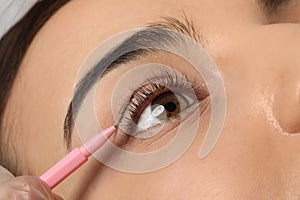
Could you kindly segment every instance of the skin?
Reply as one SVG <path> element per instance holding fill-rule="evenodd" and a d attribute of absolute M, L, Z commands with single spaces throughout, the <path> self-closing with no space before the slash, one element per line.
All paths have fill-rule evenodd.
<path fill-rule="evenodd" d="M 227 95 L 227 111 L 225 123 L 221 138 L 209 156 L 202 160 L 198 159 L 197 155 L 203 139 L 205 127 L 200 127 L 193 143 L 183 156 L 169 167 L 152 173 L 142 174 L 132 174 L 119 172 L 102 165 L 94 158 L 57 187 L 54 191 L 66 199 L 215 199 L 300 199 L 300 170 L 299 143 L 300 99 L 299 85 L 300 63 L 300 50 L 299 1 L 295 1 L 296 6 L 286 6 L 270 20 L 252 0 L 222 0 L 217 2 L 208 0 L 194 1 L 136 1 L 117 1 L 78 0 L 71 2 L 57 12 L 41 30 L 32 43 L 23 61 L 14 85 L 5 115 L 5 123 L 10 125 L 10 135 L 3 136 L 10 140 L 20 163 L 23 174 L 39 176 L 68 152 L 64 143 L 62 130 L 64 117 L 73 93 L 73 85 L 80 66 L 90 51 L 103 41 L 114 34 L 134 28 L 142 27 L 147 23 L 157 20 L 162 15 L 180 17 L 183 10 L 201 31 L 207 42 L 204 46 L 217 65 L 223 77 Z M 97 108 L 107 108 L 98 113 L 98 119 L 104 127 L 113 124 L 110 106 L 111 92 L 112 86 L 133 64 L 125 69 L 115 71 L 102 80 L 99 86 L 99 94 L 106 94 L 105 98 L 99 99 Z M 75 131 L 72 140 L 72 149 L 82 143 Z M 284 135 L 272 119 L 276 119 L 280 127 L 284 127 L 290 136 Z"/>

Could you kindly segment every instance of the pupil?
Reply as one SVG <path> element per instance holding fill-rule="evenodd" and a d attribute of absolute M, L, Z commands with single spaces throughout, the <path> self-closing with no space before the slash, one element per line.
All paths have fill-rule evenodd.
<path fill-rule="evenodd" d="M 176 109 L 176 104 L 172 102 L 169 102 L 165 104 L 164 107 L 166 110 L 166 111 L 170 112 L 174 112 Z"/>

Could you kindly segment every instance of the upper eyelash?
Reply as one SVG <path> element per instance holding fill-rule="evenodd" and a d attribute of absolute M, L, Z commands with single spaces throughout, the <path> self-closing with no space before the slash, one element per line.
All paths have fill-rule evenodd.
<path fill-rule="evenodd" d="M 203 93 L 203 84 L 195 78 L 190 81 L 186 81 L 189 79 L 184 75 L 180 75 L 174 71 L 162 71 L 164 72 L 153 73 L 151 77 L 155 78 L 146 78 L 146 83 L 138 89 L 132 91 L 132 94 L 129 99 L 128 103 L 122 111 L 121 113 L 121 117 L 119 118 L 118 125 L 122 127 L 123 131 L 127 132 L 132 133 L 133 122 L 132 115 L 135 114 L 145 101 L 147 101 L 152 95 L 156 93 L 161 92 L 165 89 L 170 88 L 180 88 L 186 90 L 191 90 L 195 91 L 196 95 L 199 93 Z"/>
<path fill-rule="evenodd" d="M 186 78 L 181 76 L 179 77 L 177 73 L 173 72 L 166 72 L 165 76 L 160 76 L 154 75 L 155 79 L 149 79 L 148 77 L 147 81 L 148 83 L 144 85 L 137 90 L 134 91 L 130 98 L 130 103 L 129 101 L 128 107 L 132 109 L 128 110 L 132 113 L 131 114 L 135 113 L 136 109 L 141 106 L 142 103 L 148 99 L 152 95 L 159 90 L 162 91 L 167 88 L 172 88 L 172 87 L 188 89 L 189 90 L 193 89 L 190 85 L 186 80 Z M 135 100 L 137 101 L 132 101 Z"/>

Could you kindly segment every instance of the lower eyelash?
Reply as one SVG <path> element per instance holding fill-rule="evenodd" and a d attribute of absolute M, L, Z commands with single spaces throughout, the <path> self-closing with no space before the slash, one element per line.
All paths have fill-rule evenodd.
<path fill-rule="evenodd" d="M 125 107 L 121 113 L 120 119 L 118 123 L 119 127 L 122 127 L 123 132 L 127 133 L 131 133 L 135 132 L 134 127 L 138 122 L 138 118 L 145 108 L 156 97 L 164 92 L 168 91 L 173 88 L 176 88 L 187 91 L 194 91 L 197 97 L 202 99 L 206 98 L 208 93 L 205 85 L 200 82 L 195 78 L 189 84 L 188 78 L 184 75 L 179 74 L 174 71 L 165 71 L 161 72 L 155 73 L 154 71 L 150 79 L 146 77 L 146 83 L 139 88 L 133 91 L 131 96 L 129 102 Z"/>

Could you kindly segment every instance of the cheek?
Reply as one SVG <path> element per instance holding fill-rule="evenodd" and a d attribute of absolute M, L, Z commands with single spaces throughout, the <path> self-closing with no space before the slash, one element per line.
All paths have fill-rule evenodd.
<path fill-rule="evenodd" d="M 143 199 L 147 198 L 154 199 L 179 198 L 178 197 L 184 198 L 188 194 L 190 198 L 195 199 L 197 196 L 199 188 L 205 183 L 201 181 L 201 176 L 205 174 L 205 170 L 201 172 L 201 167 L 198 169 L 200 161 L 197 156 L 199 152 L 200 146 L 203 140 L 209 119 L 209 114 L 200 122 L 203 124 L 198 131 L 198 133 L 190 149 L 185 153 L 183 157 L 170 166 L 161 170 L 152 173 L 136 174 L 123 173 L 113 170 L 102 165 L 95 159 L 93 159 L 87 163 L 84 173 L 78 176 L 80 180 L 81 186 L 87 184 L 85 191 L 81 191 L 81 196 L 85 199 L 99 199 L 99 197 L 106 199 Z M 201 173 L 197 173 L 199 169 Z"/>
<path fill-rule="evenodd" d="M 150 173 L 140 174 L 134 174 L 122 173 L 99 165 L 98 161 L 93 160 L 87 164 L 89 169 L 86 169 L 85 174 L 80 181 L 89 184 L 83 195 L 84 199 L 99 199 L 100 196 L 104 199 L 206 199 L 220 198 L 219 194 L 228 199 L 236 199 L 243 196 L 246 198 L 251 194 L 243 188 L 247 187 L 251 191 L 258 189 L 256 182 L 258 174 L 263 175 L 264 171 L 258 169 L 262 166 L 257 164 L 257 169 L 250 164 L 264 158 L 262 154 L 256 158 L 252 157 L 253 151 L 249 146 L 253 145 L 255 139 L 251 140 L 243 139 L 248 134 L 255 132 L 259 132 L 260 128 L 252 128 L 247 131 L 239 129 L 234 129 L 226 128 L 220 141 L 213 152 L 209 156 L 203 160 L 199 160 L 197 156 L 204 134 L 200 132 L 192 145 L 181 158 L 171 165 L 161 170 Z M 244 133 L 242 137 L 232 137 L 240 133 Z M 263 141 L 256 144 L 259 147 Z M 237 120 L 233 117 L 232 120 Z"/>
<path fill-rule="evenodd" d="M 282 73 L 281 77 L 282 83 L 278 89 L 275 95 L 273 104 L 274 114 L 278 124 L 284 133 L 289 134 L 300 134 L 300 77 L 299 79 L 300 69 L 294 69 L 294 66 L 291 71 L 290 68 L 286 67 L 285 72 Z"/>

